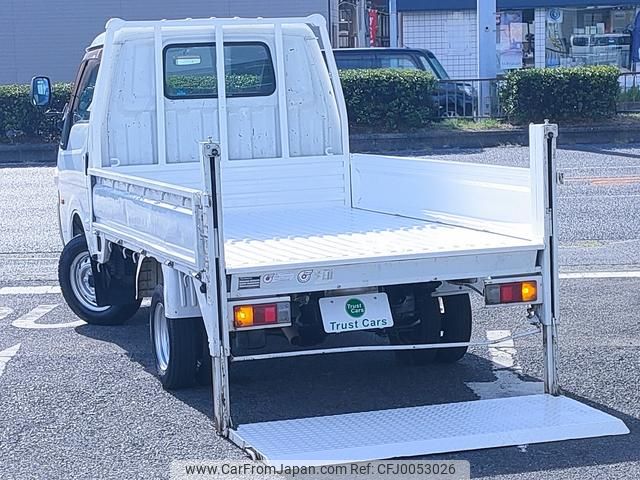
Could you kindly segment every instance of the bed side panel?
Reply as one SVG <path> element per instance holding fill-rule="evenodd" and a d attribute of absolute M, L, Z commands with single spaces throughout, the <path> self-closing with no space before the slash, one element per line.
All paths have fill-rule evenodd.
<path fill-rule="evenodd" d="M 352 159 L 352 191 L 353 207 L 362 209 L 394 214 L 514 236 L 538 242 L 536 224 L 537 219 L 533 214 L 530 169 L 415 158 L 392 157 L 377 155 L 353 154 Z"/>

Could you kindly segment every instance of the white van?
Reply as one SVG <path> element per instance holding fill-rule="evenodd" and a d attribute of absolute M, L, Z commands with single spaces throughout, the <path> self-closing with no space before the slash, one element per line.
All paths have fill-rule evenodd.
<path fill-rule="evenodd" d="M 60 282 L 66 301 L 76 314 L 91 324 L 122 324 L 137 311 L 143 297 L 151 297 L 150 334 L 160 380 L 166 388 L 186 387 L 203 378 L 212 378 L 216 430 L 256 457 L 273 462 L 333 463 L 627 433 L 623 422 L 560 394 L 556 372 L 557 268 L 554 219 L 556 127 L 548 124 L 531 126 L 531 167 L 521 168 L 350 153 L 346 106 L 323 17 L 296 19 L 213 19 L 142 22 L 113 21 L 86 51 L 66 113 L 58 162 L 60 226 L 65 245 L 59 264 Z M 487 305 L 516 305 L 542 342 L 546 394 L 242 425 L 235 424 L 231 402 L 228 363 L 343 352 L 396 350 L 400 363 L 456 362 L 473 343 L 469 294 L 482 296 Z M 324 345 L 326 338 L 352 331 L 389 339 L 332 349 Z M 47 105 L 51 92 L 47 77 L 33 80 L 33 103 Z M 289 338 L 292 347 L 279 352 L 263 349 L 273 335 Z"/>

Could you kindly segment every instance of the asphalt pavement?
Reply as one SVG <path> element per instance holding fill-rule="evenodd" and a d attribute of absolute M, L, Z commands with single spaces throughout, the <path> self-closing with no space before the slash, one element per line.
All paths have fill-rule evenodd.
<path fill-rule="evenodd" d="M 62 247 L 57 229 L 56 196 L 52 167 L 33 168 L 0 168 L 0 426 L 0 478 L 19 479 L 168 478 L 170 460 L 244 458 L 242 451 L 216 435 L 211 422 L 211 396 L 207 386 L 170 393 L 163 390 L 153 374 L 146 306 L 123 327 L 96 327 L 80 323 L 57 292 L 57 258 Z M 630 435 L 475 451 L 432 457 L 470 460 L 473 478 L 528 479 L 640 479 L 640 221 L 640 146 L 600 146 L 558 151 L 558 169 L 565 173 L 566 184 L 560 188 L 559 208 L 561 281 L 560 362 L 560 381 L 565 394 L 622 419 L 632 431 Z M 458 401 L 538 391 L 542 374 L 539 336 L 517 339 L 509 352 L 511 366 L 506 370 L 496 363 L 496 349 L 477 347 L 458 364 L 400 368 L 390 352 L 248 362 L 233 366 L 231 371 L 232 401 L 238 423 Z M 520 308 L 487 309 L 475 302 L 475 340 L 527 328 Z M 430 157 L 525 166 L 529 150 L 520 146 L 489 149 L 429 152 Z"/>

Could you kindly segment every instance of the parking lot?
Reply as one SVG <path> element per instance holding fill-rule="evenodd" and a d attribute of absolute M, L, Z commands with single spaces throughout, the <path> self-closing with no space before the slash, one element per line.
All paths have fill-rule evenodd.
<path fill-rule="evenodd" d="M 240 449 L 216 436 L 210 419 L 212 408 L 209 386 L 167 393 L 154 378 L 146 307 L 129 322 L 116 328 L 84 325 L 65 305 L 57 285 L 57 259 L 62 245 L 57 230 L 56 193 L 52 167 L 0 168 L 0 432 L 0 478 L 168 478 L 170 460 L 244 458 Z M 640 147 L 593 146 L 558 151 L 559 170 L 565 174 L 558 207 L 561 248 L 560 380 L 564 393 L 624 420 L 632 434 L 624 436 L 466 452 L 436 458 L 469 459 L 473 478 L 541 479 L 564 478 L 587 479 L 640 478 L 640 191 Z M 250 362 L 233 366 L 230 379 L 236 420 L 240 423 L 497 397 L 541 392 L 542 369 L 539 335 L 515 340 L 513 345 L 474 348 L 459 364 L 422 367 L 400 367 L 392 353 L 345 354 Z M 530 328 L 520 308 L 486 309 L 476 300 L 474 339 L 493 339 Z M 452 160 L 526 165 L 528 149 L 518 146 L 491 149 L 429 153 Z"/>

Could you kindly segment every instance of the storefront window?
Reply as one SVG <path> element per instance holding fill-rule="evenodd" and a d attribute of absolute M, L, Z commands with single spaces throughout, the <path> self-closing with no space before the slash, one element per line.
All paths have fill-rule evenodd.
<path fill-rule="evenodd" d="M 497 37 L 498 71 L 504 73 L 508 70 L 534 66 L 534 9 L 527 10 L 505 11 L 499 12 L 497 16 Z"/>
<path fill-rule="evenodd" d="M 636 9 L 632 7 L 604 7 L 602 8 L 552 8 L 547 10 L 546 27 L 546 65 L 550 67 L 557 66 L 605 65 L 613 65 L 627 70 L 630 65 L 631 34 L 636 13 Z"/>

